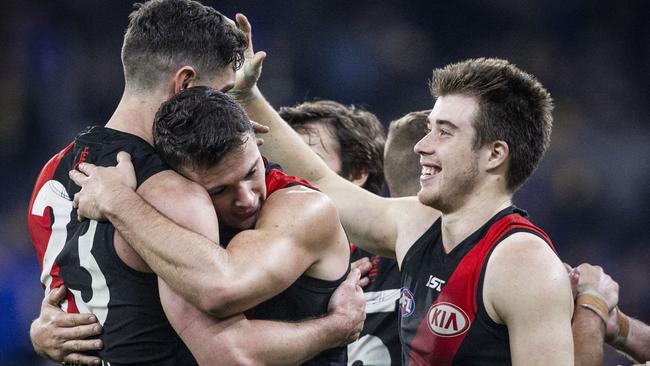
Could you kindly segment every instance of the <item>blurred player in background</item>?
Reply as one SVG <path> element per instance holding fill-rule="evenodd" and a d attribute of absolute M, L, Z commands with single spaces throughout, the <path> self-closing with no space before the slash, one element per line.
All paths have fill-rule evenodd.
<path fill-rule="evenodd" d="M 400 118 L 391 122 L 388 131 L 384 153 L 384 173 L 386 182 L 390 191 L 390 196 L 395 198 L 412 196 L 416 195 L 420 188 L 419 180 L 421 169 L 419 162 L 419 156 L 412 150 L 416 143 L 426 135 L 427 123 L 427 118 L 431 110 L 411 112 Z"/>

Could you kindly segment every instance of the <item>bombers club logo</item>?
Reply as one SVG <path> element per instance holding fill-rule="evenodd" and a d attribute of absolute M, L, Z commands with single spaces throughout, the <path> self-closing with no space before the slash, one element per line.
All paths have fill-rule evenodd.
<path fill-rule="evenodd" d="M 410 316 L 413 312 L 415 308 L 415 303 L 413 295 L 407 288 L 403 287 L 400 291 L 399 307 L 401 316 L 406 317 Z"/>
<path fill-rule="evenodd" d="M 438 336 L 443 337 L 453 337 L 462 334 L 468 330 L 470 324 L 469 319 L 465 312 L 459 307 L 453 304 L 446 302 L 442 302 L 436 304 L 430 308 L 428 314 L 427 314 L 429 327 L 432 332 Z"/>

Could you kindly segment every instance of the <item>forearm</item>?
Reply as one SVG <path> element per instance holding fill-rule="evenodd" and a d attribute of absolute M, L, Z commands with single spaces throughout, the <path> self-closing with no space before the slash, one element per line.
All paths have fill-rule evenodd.
<path fill-rule="evenodd" d="M 238 98 L 238 102 L 243 106 L 250 119 L 270 127 L 270 132 L 264 135 L 265 144 L 260 147 L 262 151 L 268 158 L 281 164 L 284 170 L 290 174 L 299 176 L 308 180 L 317 185 L 326 175 L 329 169 L 321 160 L 301 139 L 268 102 L 255 86 L 248 96 L 244 98 Z"/>
<path fill-rule="evenodd" d="M 295 323 L 285 323 L 257 320 L 250 321 L 251 327 L 255 330 L 246 338 L 255 346 L 247 348 L 248 358 L 256 363 L 274 365 L 300 364 L 314 357 L 325 350 L 344 345 L 340 330 L 340 321 L 331 316 Z"/>
<path fill-rule="evenodd" d="M 154 272 L 187 300 L 204 311 L 211 312 L 214 305 L 214 300 L 218 298 L 213 290 L 216 283 L 215 278 L 227 278 L 223 270 L 228 260 L 227 253 L 216 243 L 201 235 L 179 226 L 163 215 L 133 191 L 125 191 L 118 200 L 112 200 L 103 210 L 106 216 L 129 244 L 140 256 Z"/>
<path fill-rule="evenodd" d="M 578 306 L 575 310 L 573 318 L 572 328 L 574 343 L 575 366 L 595 366 L 603 364 L 603 344 L 605 336 L 605 325 L 602 319 L 592 311 L 583 307 Z"/>
<path fill-rule="evenodd" d="M 629 318 L 629 332 L 626 341 L 611 344 L 613 347 L 629 356 L 638 362 L 645 362 L 650 361 L 650 326 L 636 319 Z"/>

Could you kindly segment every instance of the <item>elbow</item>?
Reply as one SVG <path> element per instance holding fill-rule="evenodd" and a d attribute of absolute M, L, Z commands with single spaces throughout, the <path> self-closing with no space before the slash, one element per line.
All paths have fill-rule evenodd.
<path fill-rule="evenodd" d="M 247 309 L 239 307 L 240 300 L 237 294 L 236 285 L 234 282 L 227 286 L 221 286 L 218 284 L 214 284 L 208 287 L 210 288 L 201 296 L 199 308 L 204 312 L 216 318 L 223 319 L 242 312 Z"/>

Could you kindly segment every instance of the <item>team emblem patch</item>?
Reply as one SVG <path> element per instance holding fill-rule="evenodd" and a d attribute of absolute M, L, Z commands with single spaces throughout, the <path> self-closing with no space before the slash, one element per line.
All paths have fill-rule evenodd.
<path fill-rule="evenodd" d="M 400 296 L 399 303 L 400 313 L 402 317 L 407 317 L 411 315 L 414 311 L 415 307 L 415 303 L 413 295 L 408 288 L 400 288 Z"/>
<path fill-rule="evenodd" d="M 459 307 L 453 304 L 445 302 L 441 302 L 436 304 L 430 308 L 428 314 L 427 314 L 429 327 L 432 332 L 438 336 L 443 337 L 452 337 L 460 335 L 464 333 L 468 330 L 470 324 L 469 319 L 465 312 Z"/>

